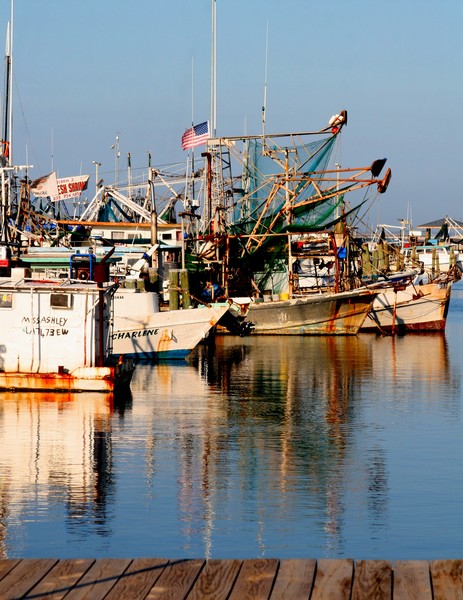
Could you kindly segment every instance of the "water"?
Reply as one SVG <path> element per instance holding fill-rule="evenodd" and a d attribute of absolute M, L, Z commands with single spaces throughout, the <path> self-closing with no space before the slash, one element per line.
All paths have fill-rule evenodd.
<path fill-rule="evenodd" d="M 215 348 L 200 347 L 182 364 L 138 367 L 132 384 L 132 395 L 114 406 L 106 396 L 3 393 L 0 398 L 0 558 L 31 557 L 253 557 L 336 557 L 396 559 L 462 558 L 463 513 L 462 383 L 463 288 L 454 287 L 446 334 L 410 335 L 396 338 L 362 334 L 356 338 L 290 338 L 278 337 L 218 338 Z"/>

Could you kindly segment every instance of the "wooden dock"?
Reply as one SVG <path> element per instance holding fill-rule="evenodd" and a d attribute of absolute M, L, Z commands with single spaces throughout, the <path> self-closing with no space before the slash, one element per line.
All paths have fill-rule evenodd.
<path fill-rule="evenodd" d="M 137 600 L 141 599 L 184 600 L 257 600 L 304 600 L 454 600 L 463 598 L 463 560 L 403 561 L 362 560 L 355 562 L 349 559 L 296 559 L 206 560 L 202 559 L 174 560 L 148 558 L 144 559 L 0 559 L 0 599 L 8 600 L 21 598 L 55 600 L 65 598 L 69 600 Z"/>

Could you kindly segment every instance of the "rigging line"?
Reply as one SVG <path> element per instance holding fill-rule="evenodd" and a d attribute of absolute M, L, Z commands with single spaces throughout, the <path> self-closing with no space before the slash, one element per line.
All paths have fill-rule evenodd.
<path fill-rule="evenodd" d="M 13 72 L 13 80 L 17 98 L 18 98 L 19 105 L 25 128 L 27 135 L 27 137 L 30 141 L 30 145 L 32 149 L 32 153 L 34 157 L 33 163 L 38 167 L 36 168 L 40 168 L 39 162 L 38 158 L 37 160 L 34 158 L 38 155 L 35 150 L 27 121 L 25 115 L 16 79 Z"/>
<path fill-rule="evenodd" d="M 365 216 L 372 207 L 373 206 L 368 206 L 370 207 L 366 207 L 365 214 L 360 217 L 358 217 L 358 222 L 362 224 L 367 230 L 367 233 L 372 234 L 372 235 L 376 232 L 370 226 L 370 225 L 363 220 Z M 371 200 L 376 200 L 376 197 Z"/>
<path fill-rule="evenodd" d="M 373 204 L 376 202 L 377 198 L 376 195 L 373 199 L 372 197 L 370 204 L 365 207 L 365 211 L 361 217 L 357 215 L 357 222 L 359 222 L 367 229 L 370 234 L 374 234 L 374 231 L 364 220 L 365 217 L 372 208 Z"/>

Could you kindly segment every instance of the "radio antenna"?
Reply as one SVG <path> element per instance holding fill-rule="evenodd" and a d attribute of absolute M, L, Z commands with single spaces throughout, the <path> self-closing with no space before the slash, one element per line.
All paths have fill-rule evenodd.
<path fill-rule="evenodd" d="M 263 142 L 263 146 L 265 146 L 265 123 L 266 119 L 267 97 L 267 86 L 268 64 L 268 19 L 267 21 L 266 38 L 265 61 L 264 89 L 264 94 L 262 110 L 262 126 Z"/>

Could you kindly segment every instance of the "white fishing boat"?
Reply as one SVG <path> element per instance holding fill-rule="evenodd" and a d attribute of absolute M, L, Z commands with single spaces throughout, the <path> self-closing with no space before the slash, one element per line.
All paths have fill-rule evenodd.
<path fill-rule="evenodd" d="M 13 270 L 11 278 L 0 278 L 0 389 L 115 392 L 129 384 L 133 371 L 132 361 L 112 359 L 111 341 L 111 313 L 113 306 L 114 284 L 100 284 L 67 280 L 31 280 L 23 277 L 23 269 Z"/>
<path fill-rule="evenodd" d="M 253 324 L 255 334 L 282 335 L 356 335 L 365 321 L 377 294 L 374 290 L 358 289 L 349 291 L 336 293 L 325 292 L 286 299 L 279 299 L 261 302 L 250 302 L 248 317 Z"/>
<path fill-rule="evenodd" d="M 346 248 L 326 235 L 322 241 L 330 255 L 323 267 L 317 254 L 317 265 L 312 271 L 306 263 L 304 273 L 296 271 L 296 258 L 302 259 L 304 248 L 299 252 L 295 247 L 299 242 L 303 246 L 306 235 L 311 233 L 320 237 L 322 232 L 331 230 L 344 221 L 367 201 L 364 197 L 352 202 L 350 211 L 344 210 L 344 196 L 370 187 L 379 194 L 386 192 L 391 176 L 390 168 L 379 178 L 387 159 L 377 159 L 368 165 L 357 168 L 342 168 L 334 163 L 333 155 L 341 129 L 347 122 L 347 111 L 342 111 L 330 119 L 327 127 L 311 132 L 300 132 L 211 138 L 207 143 L 203 207 L 198 233 L 186 236 L 184 240 L 187 263 L 194 267 L 194 274 L 202 286 L 211 284 L 219 287 L 222 295 L 237 302 L 242 298 L 249 298 L 249 311 L 247 317 L 253 325 L 253 334 L 286 335 L 355 335 L 366 318 L 377 292 L 358 288 L 359 276 L 347 270 Z M 197 227 L 195 213 L 185 212 L 184 231 L 191 232 Z M 241 169 L 240 178 L 232 176 L 232 165 Z"/>
<path fill-rule="evenodd" d="M 120 287 L 114 294 L 114 326 L 112 336 L 112 351 L 115 356 L 123 355 L 139 361 L 156 361 L 178 359 L 183 359 L 202 341 L 210 334 L 213 329 L 229 310 L 229 303 L 216 303 L 210 306 L 203 306 L 196 308 L 173 310 L 160 310 L 157 293 L 131 288 Z"/>
<path fill-rule="evenodd" d="M 419 276 L 414 281 L 401 283 L 390 283 L 383 289 L 378 289 L 379 293 L 374 302 L 371 310 L 360 330 L 362 332 L 377 332 L 398 333 L 432 331 L 441 331 L 445 329 L 451 294 L 452 286 L 454 279 L 444 276 L 428 282 Z"/>
<path fill-rule="evenodd" d="M 28 208 L 28 165 L 20 166 L 13 163 L 12 128 L 12 29 L 13 1 L 11 7 L 11 20 L 8 24 L 5 57 L 5 91 L 2 130 L 2 141 L 0 145 L 1 195 L 0 246 L 0 389 L 114 392 L 130 384 L 133 371 L 132 361 L 121 358 L 116 364 L 111 355 L 110 336 L 113 284 L 93 283 L 59 279 L 37 281 L 30 278 L 28 270 L 20 266 L 19 256 L 26 224 L 18 208 L 21 203 Z M 21 179 L 20 190 L 14 183 L 20 171 L 25 171 L 26 177 Z"/>
<path fill-rule="evenodd" d="M 363 244 L 363 251 L 362 261 L 366 284 L 380 291 L 369 316 L 360 330 L 403 334 L 407 332 L 432 331 L 443 331 L 445 327 L 453 284 L 461 279 L 461 268 L 457 254 L 451 246 L 432 244 L 406 247 L 388 242 L 383 238 L 373 244 L 377 247 L 372 254 L 369 244 Z M 403 268 L 411 270 L 406 272 Z"/>

